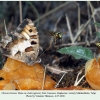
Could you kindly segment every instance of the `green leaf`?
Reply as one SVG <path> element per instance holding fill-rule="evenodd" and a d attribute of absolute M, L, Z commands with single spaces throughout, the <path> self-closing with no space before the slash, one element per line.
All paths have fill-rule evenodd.
<path fill-rule="evenodd" d="M 83 58 L 84 59 L 88 60 L 93 58 L 93 54 L 91 50 L 85 47 L 79 46 L 72 46 L 68 47 L 65 47 L 58 50 L 59 53 L 64 54 L 69 54 L 76 58 L 77 59 Z"/>
<path fill-rule="evenodd" d="M 100 33 L 99 32 L 95 32 L 98 37 L 99 39 L 100 37 Z"/>
<path fill-rule="evenodd" d="M 97 22 L 93 24 L 98 25 L 96 26 L 100 27 L 100 23 L 97 23 Z"/>

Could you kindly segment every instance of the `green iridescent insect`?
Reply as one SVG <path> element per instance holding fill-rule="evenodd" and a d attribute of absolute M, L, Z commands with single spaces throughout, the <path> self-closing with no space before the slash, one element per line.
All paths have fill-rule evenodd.
<path fill-rule="evenodd" d="M 94 44 L 97 46 L 100 47 L 100 43 L 98 42 Z"/>
<path fill-rule="evenodd" d="M 49 32 L 53 37 L 54 35 L 54 40 L 56 45 L 56 40 L 62 40 L 62 33 L 61 32 L 57 32 L 51 31 Z"/>

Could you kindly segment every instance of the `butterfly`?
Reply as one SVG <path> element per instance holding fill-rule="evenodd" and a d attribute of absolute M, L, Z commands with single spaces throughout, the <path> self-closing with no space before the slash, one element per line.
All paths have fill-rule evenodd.
<path fill-rule="evenodd" d="M 0 50 L 2 54 L 6 56 L 19 61 L 24 62 L 29 65 L 32 65 L 36 60 L 38 56 L 39 50 L 39 38 L 38 33 L 35 26 L 34 27 L 34 23 L 29 19 L 27 18 L 23 20 L 21 24 L 19 24 L 19 25 L 16 29 L 16 30 L 10 33 L 9 33 L 1 39 L 0 44 Z"/>

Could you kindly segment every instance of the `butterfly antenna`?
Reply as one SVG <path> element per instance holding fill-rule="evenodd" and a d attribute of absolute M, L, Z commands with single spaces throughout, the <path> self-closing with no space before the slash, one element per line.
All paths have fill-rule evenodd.
<path fill-rule="evenodd" d="M 7 30 L 5 21 L 4 19 L 4 23 L 6 35 L 7 35 Z"/>
<path fill-rule="evenodd" d="M 39 58 L 47 51 L 51 48 L 51 46 L 45 50 L 38 56 L 36 60 Z"/>
<path fill-rule="evenodd" d="M 47 50 L 46 48 L 46 50 L 42 52 L 42 54 L 37 58 L 40 58 Z"/>

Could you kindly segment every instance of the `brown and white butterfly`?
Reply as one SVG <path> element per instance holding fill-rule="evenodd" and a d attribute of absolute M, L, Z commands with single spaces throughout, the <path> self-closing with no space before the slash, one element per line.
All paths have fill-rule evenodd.
<path fill-rule="evenodd" d="M 36 29 L 36 27 L 34 27 L 34 23 L 29 19 L 24 19 L 22 23 L 18 26 L 14 32 L 9 33 L 5 36 L 2 39 L 0 43 L 0 47 L 2 54 L 8 57 L 12 58 L 16 60 L 18 60 L 22 62 L 24 62 L 30 65 L 32 65 L 36 60 L 38 56 L 39 50 L 39 38 L 38 33 Z"/>

